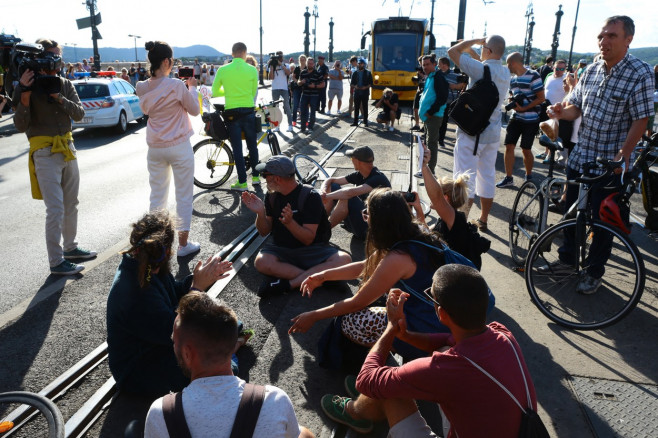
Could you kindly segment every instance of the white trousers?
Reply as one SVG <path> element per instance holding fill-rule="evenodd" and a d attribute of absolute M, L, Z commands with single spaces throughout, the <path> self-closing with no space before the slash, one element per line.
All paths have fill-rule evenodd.
<path fill-rule="evenodd" d="M 194 159 L 191 141 L 188 139 L 177 145 L 166 148 L 149 148 L 147 156 L 147 165 L 149 173 L 149 183 L 151 188 L 150 199 L 150 211 L 163 210 L 167 208 L 169 189 L 172 171 L 174 179 L 177 215 L 180 221 L 179 231 L 190 231 L 193 203 Z"/>
<path fill-rule="evenodd" d="M 454 152 L 453 178 L 464 173 L 468 173 L 470 177 L 468 184 L 469 192 L 469 198 L 473 198 L 476 195 L 482 198 L 493 198 L 495 191 L 495 167 L 498 150 L 500 146 L 500 141 L 493 143 L 485 143 L 479 142 L 478 147 L 477 154 L 473 156 L 473 152 L 475 143 L 474 139 L 460 132 L 457 136 Z"/>

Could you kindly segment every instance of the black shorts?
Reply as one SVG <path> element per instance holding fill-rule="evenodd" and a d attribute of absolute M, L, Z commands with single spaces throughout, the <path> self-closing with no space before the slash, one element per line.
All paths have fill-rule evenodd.
<path fill-rule="evenodd" d="M 527 150 L 531 149 L 536 135 L 539 128 L 539 122 L 535 122 L 525 123 L 513 118 L 508 124 L 504 143 L 506 145 L 511 144 L 515 145 L 521 136 L 521 148 Z"/>
<path fill-rule="evenodd" d="M 194 78 L 198 80 L 200 79 L 200 75 L 194 75 Z"/>
<path fill-rule="evenodd" d="M 386 111 L 385 109 L 378 114 L 377 119 L 386 122 L 390 121 L 390 110 Z M 400 119 L 401 115 L 401 109 L 396 110 L 396 119 Z"/>

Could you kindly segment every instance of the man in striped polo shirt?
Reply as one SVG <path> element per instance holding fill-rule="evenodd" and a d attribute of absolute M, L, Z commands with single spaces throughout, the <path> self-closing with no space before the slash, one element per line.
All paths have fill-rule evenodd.
<path fill-rule="evenodd" d="M 523 58 L 520 53 L 514 52 L 507 57 L 507 65 L 512 75 L 510 86 L 511 99 L 516 101 L 513 115 L 508 125 L 505 140 L 506 149 L 504 155 L 504 161 L 506 174 L 505 178 L 495 185 L 499 188 L 513 186 L 514 150 L 517 142 L 520 137 L 525 169 L 525 181 L 531 179 L 534 162 L 534 157 L 532 153 L 532 146 L 539 123 L 540 105 L 545 99 L 542 79 L 536 71 L 528 69 L 523 65 Z"/>

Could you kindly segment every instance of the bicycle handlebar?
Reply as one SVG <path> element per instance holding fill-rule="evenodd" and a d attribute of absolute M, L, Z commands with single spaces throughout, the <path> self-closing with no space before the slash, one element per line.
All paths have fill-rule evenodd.
<path fill-rule="evenodd" d="M 621 168 L 624 164 L 624 160 L 623 158 L 619 161 L 615 161 L 607 159 L 598 158 L 595 162 L 588 162 L 583 164 L 584 174 L 587 174 L 591 170 L 605 168 L 605 172 L 603 174 L 590 177 L 581 175 L 575 179 L 575 182 L 589 184 L 598 182 L 612 175 L 615 169 Z"/>
<path fill-rule="evenodd" d="M 258 104 L 258 107 L 262 109 L 262 108 L 267 107 L 272 107 L 279 104 L 283 102 L 283 99 L 279 99 L 279 100 L 270 102 L 265 104 L 261 103 Z"/>

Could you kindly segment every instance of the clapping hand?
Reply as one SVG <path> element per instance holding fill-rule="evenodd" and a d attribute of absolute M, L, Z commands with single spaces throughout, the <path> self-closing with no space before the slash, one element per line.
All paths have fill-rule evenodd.
<path fill-rule="evenodd" d="M 194 276 L 193 281 L 193 287 L 197 288 L 201 290 L 205 290 L 220 279 L 228 276 L 227 272 L 232 269 L 232 263 L 228 261 L 223 261 L 220 256 L 218 254 L 209 257 L 204 262 L 200 261 L 196 264 L 193 272 Z"/>
<path fill-rule="evenodd" d="M 285 207 L 282 209 L 280 218 L 279 219 L 282 224 L 286 225 L 290 224 L 293 220 L 293 213 L 294 213 L 289 203 L 287 203 Z"/>
<path fill-rule="evenodd" d="M 393 327 L 398 337 L 406 333 L 406 318 L 403 311 L 403 306 L 409 295 L 409 294 L 399 289 L 395 288 L 389 291 L 387 298 L 386 305 L 388 321 L 388 324 Z"/>
<path fill-rule="evenodd" d="M 255 194 L 251 192 L 246 191 L 242 193 L 241 198 L 242 202 L 248 209 L 257 214 L 261 213 L 265 214 L 265 207 L 262 199 Z"/>

